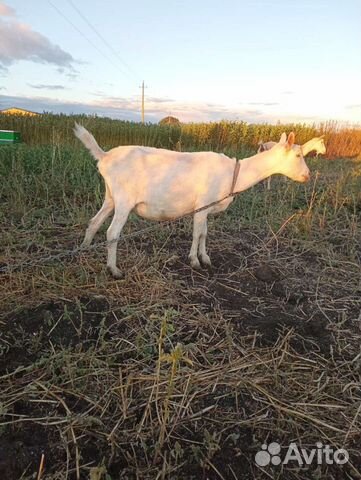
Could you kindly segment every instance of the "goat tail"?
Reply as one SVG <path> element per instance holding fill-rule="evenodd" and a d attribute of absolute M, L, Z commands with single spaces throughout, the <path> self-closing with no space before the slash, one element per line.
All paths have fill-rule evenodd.
<path fill-rule="evenodd" d="M 100 161 L 104 157 L 105 153 L 99 146 L 92 134 L 85 129 L 82 125 L 75 123 L 74 132 L 75 135 L 84 145 L 91 153 L 96 160 Z"/>

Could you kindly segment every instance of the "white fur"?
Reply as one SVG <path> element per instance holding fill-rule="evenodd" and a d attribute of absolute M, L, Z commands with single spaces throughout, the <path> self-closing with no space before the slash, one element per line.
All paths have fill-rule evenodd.
<path fill-rule="evenodd" d="M 324 135 L 320 137 L 316 137 L 310 140 L 301 146 L 302 150 L 303 156 L 305 156 L 312 151 L 316 151 L 317 155 L 320 154 L 324 154 L 326 151 L 326 147 L 323 139 Z M 270 141 L 263 143 L 262 140 L 259 144 L 258 153 L 266 151 L 271 149 L 277 142 Z M 271 176 L 267 180 L 267 189 L 270 190 L 271 180 Z"/>
<path fill-rule="evenodd" d="M 98 169 L 105 182 L 106 190 L 103 206 L 90 222 L 83 242 L 84 246 L 89 246 L 95 234 L 108 216 L 114 211 L 114 217 L 107 231 L 108 249 L 107 267 L 115 277 L 121 277 L 121 272 L 116 266 L 116 256 L 117 240 L 130 212 L 133 211 L 143 218 L 154 220 L 164 220 L 175 219 L 220 199 L 230 193 L 236 161 L 222 154 L 207 152 L 186 153 L 141 146 L 123 146 L 115 148 L 106 153 L 100 148 L 92 135 L 85 128 L 75 125 L 75 134 L 98 161 Z M 295 134 L 291 133 L 288 138 L 284 133 L 279 143 L 270 150 L 242 160 L 234 192 L 241 192 L 262 180 L 275 173 L 283 174 L 294 180 L 302 182 L 309 180 L 309 170 L 304 161 L 300 147 L 292 148 Z M 207 221 L 208 214 L 224 211 L 234 198 L 228 198 L 220 203 L 194 215 L 193 240 L 189 256 L 191 267 L 198 268 L 201 263 L 208 266 L 212 263 L 206 251 Z"/>

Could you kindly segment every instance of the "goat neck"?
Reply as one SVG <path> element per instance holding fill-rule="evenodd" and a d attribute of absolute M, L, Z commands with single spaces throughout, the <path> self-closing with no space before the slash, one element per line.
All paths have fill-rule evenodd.
<path fill-rule="evenodd" d="M 279 172 L 279 161 L 278 154 L 271 150 L 265 151 L 240 161 L 241 164 L 236 184 L 233 192 L 240 192 L 245 190 L 274 174 Z"/>

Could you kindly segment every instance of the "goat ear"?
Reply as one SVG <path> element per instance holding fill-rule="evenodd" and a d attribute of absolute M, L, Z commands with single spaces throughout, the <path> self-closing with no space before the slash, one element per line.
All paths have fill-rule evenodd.
<path fill-rule="evenodd" d="M 287 136 L 285 132 L 281 135 L 281 137 L 279 143 L 281 144 L 285 144 L 287 139 Z"/>
<path fill-rule="evenodd" d="M 295 141 L 295 136 L 294 132 L 291 132 L 288 137 L 287 141 L 287 145 L 285 145 L 289 148 L 293 148 L 292 147 Z"/>

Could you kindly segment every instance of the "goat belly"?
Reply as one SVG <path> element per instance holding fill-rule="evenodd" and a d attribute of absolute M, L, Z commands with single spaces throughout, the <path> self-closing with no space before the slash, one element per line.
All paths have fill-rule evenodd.
<path fill-rule="evenodd" d="M 175 219 L 181 216 L 185 213 L 176 208 L 172 208 L 169 206 L 164 207 L 154 206 L 147 203 L 140 203 L 135 206 L 134 211 L 139 216 L 148 220 L 161 221 L 170 220 Z M 191 207 L 188 211 L 192 211 Z"/>

